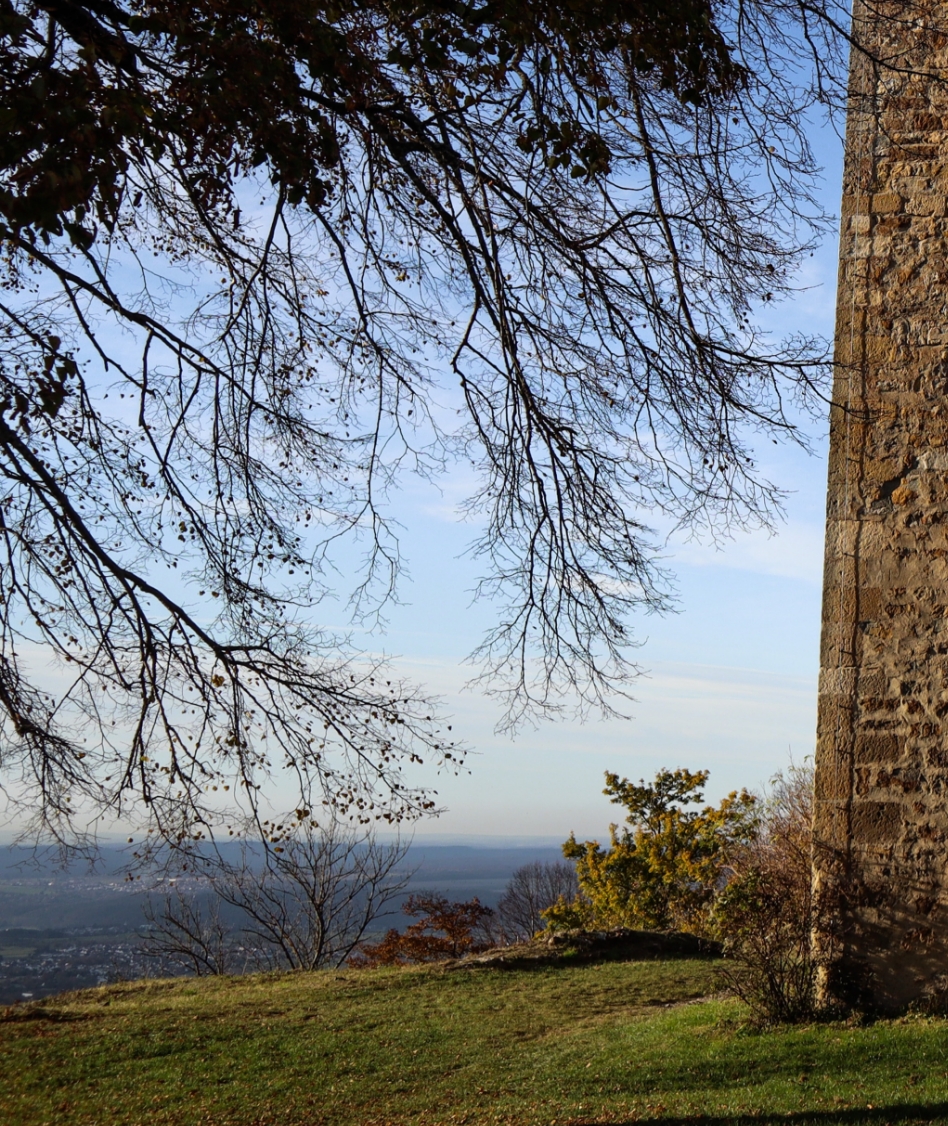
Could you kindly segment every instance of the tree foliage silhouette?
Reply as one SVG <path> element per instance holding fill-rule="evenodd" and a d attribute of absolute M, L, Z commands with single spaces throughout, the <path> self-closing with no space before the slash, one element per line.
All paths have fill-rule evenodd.
<path fill-rule="evenodd" d="M 247 816 L 261 828 L 259 793 L 274 772 L 292 775 L 302 811 L 326 801 L 360 822 L 420 816 L 435 799 L 411 784 L 404 766 L 421 759 L 452 767 L 463 754 L 421 693 L 357 652 L 313 612 L 361 550 L 366 562 L 351 591 L 355 614 L 376 615 L 392 593 L 401 562 L 388 496 L 405 471 L 433 475 L 457 459 L 471 465 L 477 484 L 467 506 L 481 529 L 473 547 L 498 619 L 476 654 L 486 686 L 504 696 L 509 722 L 562 710 L 566 697 L 608 709 L 631 680 L 629 612 L 666 607 L 669 591 L 645 522 L 652 513 L 679 525 L 768 522 L 780 495 L 754 463 L 754 436 L 799 437 L 786 405 L 818 379 L 824 357 L 819 343 L 769 340 L 753 327 L 757 311 L 786 292 L 820 221 L 809 192 L 815 167 L 807 142 L 811 106 L 838 93 L 844 35 L 836 8 L 789 2 L 468 2 L 143 0 L 0 0 L 0 236 L 3 242 L 0 342 L 0 765 L 10 793 L 35 813 L 34 831 L 75 844 L 91 812 L 138 817 L 159 836 L 183 847 Z M 37 670 L 52 657 L 59 671 L 52 682 Z"/>

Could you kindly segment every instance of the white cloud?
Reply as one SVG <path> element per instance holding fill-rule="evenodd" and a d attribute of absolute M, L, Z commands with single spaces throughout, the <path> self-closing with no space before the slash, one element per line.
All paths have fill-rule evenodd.
<path fill-rule="evenodd" d="M 439 821 L 420 826 L 422 836 L 455 839 L 473 835 L 508 837 L 515 835 L 547 836 L 574 831 L 581 836 L 601 835 L 618 813 L 601 794 L 603 770 L 611 770 L 636 779 L 652 777 L 659 768 L 680 766 L 711 771 L 706 797 L 714 802 L 732 789 L 760 787 L 793 756 L 798 762 L 812 751 L 815 730 L 816 678 L 790 676 L 722 666 L 660 662 L 636 685 L 632 719 L 582 723 L 563 720 L 525 731 L 515 740 L 495 734 L 496 705 L 463 687 L 466 669 L 452 662 L 418 658 L 398 661 L 399 667 L 442 696 L 453 717 L 454 731 L 469 742 L 477 752 L 467 762 L 472 774 L 456 778 L 444 775 L 431 778 L 447 811 Z"/>
<path fill-rule="evenodd" d="M 754 572 L 818 584 L 822 582 L 824 528 L 822 524 L 795 522 L 783 526 L 773 535 L 764 530 L 738 535 L 732 540 L 717 544 L 703 543 L 694 541 L 675 546 L 670 553 L 669 561 L 673 567 L 679 564 L 701 567 L 714 566 Z"/>

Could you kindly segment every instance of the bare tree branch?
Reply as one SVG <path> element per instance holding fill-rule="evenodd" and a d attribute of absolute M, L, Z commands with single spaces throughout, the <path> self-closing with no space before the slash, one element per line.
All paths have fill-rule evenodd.
<path fill-rule="evenodd" d="M 827 224 L 813 196 L 818 171 L 807 139 L 817 114 L 846 104 L 846 51 L 863 49 L 862 20 L 914 19 L 923 33 L 937 33 L 937 7 L 860 4 L 854 25 L 836 0 L 559 4 L 557 0 L 422 4 L 393 0 L 325 6 L 314 0 L 266 0 L 255 5 L 112 0 L 0 1 L 0 240 L 0 712 L 0 767 L 6 788 L 34 817 L 32 832 L 72 846 L 96 835 L 96 818 L 132 817 L 179 848 L 265 820 L 260 797 L 277 774 L 293 778 L 301 811 L 326 803 L 362 825 L 417 817 L 436 808 L 435 795 L 411 784 L 408 769 L 420 761 L 455 770 L 463 753 L 427 699 L 319 621 L 343 574 L 354 615 L 380 620 L 402 564 L 391 499 L 407 471 L 433 477 L 460 461 L 477 476 L 467 507 L 495 623 L 474 655 L 484 687 L 501 695 L 511 727 L 529 717 L 621 707 L 637 672 L 630 616 L 673 604 L 653 524 L 724 531 L 773 521 L 782 492 L 758 467 L 758 442 L 804 441 L 799 410 L 820 400 L 829 357 L 823 341 L 770 338 L 755 327 L 762 310 L 792 292 L 797 269 Z M 892 71 L 926 64 L 915 58 L 870 60 Z"/>

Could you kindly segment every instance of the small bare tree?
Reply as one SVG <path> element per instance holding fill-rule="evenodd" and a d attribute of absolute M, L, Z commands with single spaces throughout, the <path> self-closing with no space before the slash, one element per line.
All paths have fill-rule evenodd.
<path fill-rule="evenodd" d="M 555 904 L 561 898 L 570 903 L 579 895 L 579 886 L 574 865 L 562 862 L 535 862 L 520 867 L 514 872 L 498 902 L 497 913 L 505 936 L 511 941 L 529 938 L 546 925 L 541 913 Z"/>
<path fill-rule="evenodd" d="M 407 885 L 412 872 L 403 866 L 408 846 L 402 843 L 382 844 L 370 833 L 359 834 L 332 822 L 326 827 L 307 826 L 267 853 L 267 863 L 258 869 L 247 863 L 228 869 L 217 890 L 222 900 L 244 913 L 247 921 L 243 933 L 259 964 L 276 969 L 308 970 L 343 964 L 374 921 L 391 913 L 389 907 Z"/>
<path fill-rule="evenodd" d="M 267 850 L 262 859 L 247 849 L 238 864 L 218 861 L 206 878 L 212 906 L 204 909 L 195 897 L 168 897 L 160 910 L 150 909 L 151 932 L 145 943 L 151 956 L 164 957 L 198 975 L 235 972 L 238 944 L 243 952 L 243 968 L 309 970 L 343 964 L 374 921 L 391 913 L 389 907 L 404 889 L 412 873 L 403 865 L 409 845 L 399 842 L 384 845 L 370 832 L 360 833 L 331 821 L 327 826 L 304 825 Z M 227 904 L 243 917 L 243 925 L 229 930 L 220 918 L 220 904 Z"/>
<path fill-rule="evenodd" d="M 227 927 L 220 915 L 220 902 L 216 895 L 210 895 L 205 905 L 197 895 L 183 895 L 179 889 L 173 895 L 169 894 L 159 903 L 150 900 L 145 903 L 144 912 L 151 929 L 140 945 L 142 954 L 159 962 L 162 966 L 175 965 L 196 976 L 222 975 L 234 971 L 234 952 Z"/>

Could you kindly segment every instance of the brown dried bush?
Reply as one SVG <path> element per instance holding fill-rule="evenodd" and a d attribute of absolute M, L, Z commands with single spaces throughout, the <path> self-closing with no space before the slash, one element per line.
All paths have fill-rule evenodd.
<path fill-rule="evenodd" d="M 714 916 L 719 937 L 723 941 L 726 961 L 723 973 L 729 986 L 747 1004 L 758 1023 L 796 1022 L 816 1016 L 816 964 L 811 941 L 814 906 L 811 887 L 812 766 L 809 761 L 777 774 L 763 800 L 759 832 L 736 858 L 729 882 L 716 901 Z"/>
<path fill-rule="evenodd" d="M 370 968 L 385 965 L 400 965 L 443 961 L 486 949 L 491 945 L 489 923 L 494 913 L 492 909 L 481 904 L 477 898 L 464 902 L 451 902 L 436 893 L 409 896 L 403 908 L 405 915 L 419 918 L 402 932 L 394 928 L 389 930 L 381 941 L 375 944 L 363 943 L 349 959 L 349 964 L 361 968 Z"/>

